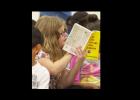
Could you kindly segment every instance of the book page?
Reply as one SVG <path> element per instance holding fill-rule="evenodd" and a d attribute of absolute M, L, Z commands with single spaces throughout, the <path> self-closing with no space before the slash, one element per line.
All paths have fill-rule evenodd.
<path fill-rule="evenodd" d="M 75 51 L 77 47 L 81 46 L 83 51 L 91 35 L 91 31 L 84 27 L 76 23 L 75 23 L 67 39 L 63 48 L 63 50 L 64 50 L 74 55 L 75 55 Z"/>

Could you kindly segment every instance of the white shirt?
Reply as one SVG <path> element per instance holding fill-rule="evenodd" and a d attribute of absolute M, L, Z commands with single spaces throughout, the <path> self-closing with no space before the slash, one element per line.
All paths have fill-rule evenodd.
<path fill-rule="evenodd" d="M 32 67 L 32 89 L 49 89 L 50 75 L 48 69 L 42 66 L 42 64 L 41 66 L 39 62 L 36 62 L 38 63 L 33 66 Z"/>

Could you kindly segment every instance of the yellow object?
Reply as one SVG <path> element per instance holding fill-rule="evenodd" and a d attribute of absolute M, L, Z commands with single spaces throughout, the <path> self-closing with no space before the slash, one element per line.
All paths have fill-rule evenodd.
<path fill-rule="evenodd" d="M 99 54 L 100 38 L 100 31 L 94 31 L 90 34 L 92 34 L 89 40 L 88 41 L 87 45 L 85 46 L 85 50 L 88 51 L 87 56 L 86 54 L 86 59 L 93 60 L 98 60 Z"/>
<path fill-rule="evenodd" d="M 97 78 L 91 75 L 88 76 L 81 79 L 80 83 L 92 83 L 98 86 L 100 86 L 100 79 Z"/>

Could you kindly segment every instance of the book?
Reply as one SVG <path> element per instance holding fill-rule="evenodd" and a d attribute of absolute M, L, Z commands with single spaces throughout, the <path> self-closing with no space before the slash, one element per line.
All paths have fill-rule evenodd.
<path fill-rule="evenodd" d="M 76 23 L 75 23 L 66 41 L 64 45 L 63 50 L 64 50 L 74 55 L 76 55 L 75 52 L 77 47 L 81 46 L 83 51 L 91 35 L 91 31 L 84 27 Z"/>
<path fill-rule="evenodd" d="M 87 50 L 86 60 L 87 59 L 92 60 L 98 60 L 99 56 L 99 52 L 100 40 L 100 31 L 92 31 L 91 35 L 86 45 L 85 50 Z"/>
<path fill-rule="evenodd" d="M 65 43 L 63 49 L 64 50 L 74 55 L 75 55 L 75 56 L 73 56 L 71 61 L 70 64 L 71 69 L 73 68 L 76 63 L 76 59 L 76 55 L 75 52 L 77 47 L 81 46 L 82 48 L 82 50 L 86 50 L 87 52 L 86 56 L 84 57 L 86 58 L 80 70 L 75 77 L 74 83 L 87 83 L 94 84 L 98 86 L 100 86 L 100 78 L 99 80 L 100 74 L 100 63 L 99 56 L 100 38 L 100 31 L 95 30 L 93 31 L 90 30 L 76 23 L 75 23 Z"/>
<path fill-rule="evenodd" d="M 76 23 L 75 23 L 65 43 L 63 49 L 64 50 L 74 55 L 76 55 L 75 52 L 77 47 L 81 46 L 82 48 L 82 50 L 87 50 L 88 52 L 86 56 L 86 59 L 93 60 L 98 60 L 99 55 L 99 51 L 100 37 L 100 31 L 91 31 L 88 29 Z"/>

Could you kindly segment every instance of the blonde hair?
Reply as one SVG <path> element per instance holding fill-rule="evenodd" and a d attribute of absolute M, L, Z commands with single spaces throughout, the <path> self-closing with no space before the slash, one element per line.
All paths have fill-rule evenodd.
<path fill-rule="evenodd" d="M 46 37 L 45 40 L 44 48 L 47 53 L 49 53 L 50 57 L 51 60 L 54 61 L 58 60 L 59 59 L 64 56 L 65 53 L 59 45 L 58 38 L 59 40 L 60 34 L 58 31 L 59 29 L 63 24 L 66 28 L 66 25 L 64 21 L 64 20 L 61 19 L 61 18 L 54 16 L 41 16 L 37 22 L 35 26 L 37 28 L 41 31 L 40 32 L 44 34 L 44 37 Z"/>

